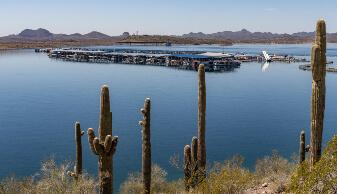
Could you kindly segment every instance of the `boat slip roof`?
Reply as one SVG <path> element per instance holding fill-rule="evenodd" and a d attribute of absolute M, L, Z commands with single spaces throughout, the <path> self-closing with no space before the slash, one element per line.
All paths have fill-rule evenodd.
<path fill-rule="evenodd" d="M 211 52 L 208 52 L 200 54 L 201 55 L 211 57 L 232 57 L 233 55 L 225 53 L 219 53 Z"/>

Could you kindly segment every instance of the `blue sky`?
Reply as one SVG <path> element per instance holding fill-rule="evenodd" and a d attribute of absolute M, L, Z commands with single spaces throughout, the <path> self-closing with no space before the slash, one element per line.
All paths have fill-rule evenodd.
<path fill-rule="evenodd" d="M 49 30 L 55 33 L 73 33 L 77 32 L 84 33 L 95 30 L 103 32 L 110 35 L 118 35 L 125 31 L 132 33 L 139 31 L 140 34 L 162 34 L 169 35 L 176 34 L 178 35 L 191 32 L 202 32 L 209 33 L 227 30 L 240 30 L 244 28 L 253 31 L 267 31 L 281 33 L 291 33 L 301 31 L 314 31 L 315 21 L 320 18 L 326 19 L 328 32 L 337 32 L 337 0 L 231 0 L 134 0 L 24 0 L 0 0 L 0 21 L 1 25 L 0 36 L 17 33 L 24 29 L 29 28 L 33 29 L 41 27 Z"/>

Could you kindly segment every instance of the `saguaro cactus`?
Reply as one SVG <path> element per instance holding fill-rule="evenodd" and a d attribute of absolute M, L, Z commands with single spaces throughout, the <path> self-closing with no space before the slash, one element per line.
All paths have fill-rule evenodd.
<path fill-rule="evenodd" d="M 196 167 L 197 163 L 197 159 L 198 145 L 198 141 L 197 137 L 194 136 L 192 139 L 191 144 L 191 161 L 193 165 L 191 166 L 195 165 Z"/>
<path fill-rule="evenodd" d="M 143 194 L 150 194 L 151 190 L 151 146 L 150 125 L 150 118 L 151 102 L 150 98 L 146 98 L 144 103 L 144 107 L 140 110 L 143 115 L 143 120 L 138 123 L 142 126 L 142 164 L 143 184 Z"/>
<path fill-rule="evenodd" d="M 205 127 L 206 107 L 206 93 L 205 72 L 205 68 L 203 64 L 201 64 L 200 66 L 199 64 L 198 75 L 199 80 L 198 87 L 198 148 L 197 152 L 198 164 L 198 169 L 201 173 L 202 171 L 203 176 L 205 175 L 206 159 L 206 154 L 205 133 Z"/>
<path fill-rule="evenodd" d="M 190 187 L 194 188 L 197 185 L 198 181 L 198 164 L 197 159 L 198 145 L 198 141 L 197 137 L 193 137 L 191 143 L 191 174 Z"/>
<path fill-rule="evenodd" d="M 99 138 L 96 137 L 94 133 L 94 129 L 90 128 L 88 130 L 88 139 L 91 149 L 94 154 L 98 156 L 98 166 L 99 182 L 100 186 L 99 191 L 100 194 L 113 194 L 113 154 L 115 153 L 118 140 L 117 136 L 112 137 L 112 114 L 110 111 L 110 104 L 109 91 L 108 86 L 104 85 L 101 90 L 100 114 L 99 133 Z"/>
<path fill-rule="evenodd" d="M 305 161 L 305 151 L 306 153 L 305 146 L 305 132 L 303 131 L 301 131 L 300 138 L 300 144 L 299 155 L 300 159 L 299 157 L 299 163 L 301 163 Z"/>
<path fill-rule="evenodd" d="M 191 184 L 190 186 L 191 180 L 191 173 L 192 175 L 191 168 L 191 147 L 188 145 L 187 144 L 184 148 L 184 176 L 185 190 L 188 192 L 190 188 Z"/>
<path fill-rule="evenodd" d="M 315 44 L 313 45 L 312 50 L 311 56 L 312 74 L 313 79 L 312 82 L 312 91 L 311 114 L 311 128 L 310 151 L 310 162 L 312 166 L 319 160 L 321 156 L 321 152 L 322 138 L 324 117 L 325 103 L 325 94 L 326 90 L 325 85 L 326 63 L 326 26 L 324 20 L 319 20 L 317 23 Z"/>
<path fill-rule="evenodd" d="M 81 123 L 77 122 L 75 124 L 75 133 L 76 151 L 76 160 L 73 172 L 69 171 L 68 170 L 68 175 L 74 177 L 76 180 L 82 173 L 82 145 L 81 138 L 84 134 L 84 131 L 81 130 L 80 124 Z"/>

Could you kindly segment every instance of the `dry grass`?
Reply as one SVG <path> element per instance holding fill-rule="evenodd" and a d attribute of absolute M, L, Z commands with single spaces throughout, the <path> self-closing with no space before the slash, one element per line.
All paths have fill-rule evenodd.
<path fill-rule="evenodd" d="M 188 193 L 246 193 L 254 188 L 260 187 L 263 182 L 271 183 L 276 186 L 273 191 L 276 193 L 283 192 L 288 184 L 289 178 L 294 169 L 295 164 L 283 158 L 275 151 L 271 156 L 267 156 L 257 161 L 255 171 L 251 171 L 243 167 L 244 160 L 242 156 L 235 156 L 223 163 L 216 162 L 210 167 L 206 178 Z M 23 179 L 17 179 L 13 177 L 5 179 L 0 182 L 0 193 L 3 194 L 87 194 L 97 193 L 98 181 L 86 175 L 81 176 L 77 181 L 67 175 L 70 165 L 68 164 L 58 165 L 52 160 L 48 160 L 42 164 L 40 172 L 35 176 Z M 152 186 L 151 184 L 152 193 L 185 193 L 184 181 L 181 179 L 174 181 L 167 181 L 167 172 L 157 165 L 152 165 Z M 141 193 L 142 189 L 142 177 L 140 172 L 130 174 L 126 181 L 121 186 L 120 193 L 127 194 Z M 331 166 L 330 171 L 334 167 L 330 165 Z"/>
<path fill-rule="evenodd" d="M 73 178 L 67 175 L 70 165 L 68 164 L 57 166 L 54 160 L 49 160 L 43 163 L 39 174 L 36 175 L 36 176 L 23 179 L 17 179 L 13 177 L 8 178 L 0 182 L 0 193 L 3 194 L 89 194 L 96 193 L 97 189 L 97 181 L 87 175 L 82 175 L 77 181 Z"/>

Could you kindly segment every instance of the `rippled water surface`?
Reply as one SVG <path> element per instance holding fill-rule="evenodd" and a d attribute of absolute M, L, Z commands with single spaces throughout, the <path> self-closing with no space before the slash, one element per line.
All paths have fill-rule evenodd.
<path fill-rule="evenodd" d="M 0 178 L 14 174 L 21 176 L 31 175 L 39 170 L 41 161 L 52 156 L 59 162 L 75 159 L 74 131 L 73 126 L 75 121 L 80 121 L 84 130 L 90 127 L 98 128 L 100 86 L 107 83 L 110 87 L 111 105 L 113 116 L 113 133 L 120 138 L 115 158 L 116 187 L 124 180 L 129 172 L 141 170 L 141 134 L 138 122 L 141 118 L 139 111 L 146 97 L 152 97 L 152 152 L 153 162 L 158 164 L 168 171 L 170 179 L 182 176 L 182 172 L 171 167 L 169 163 L 170 156 L 177 154 L 182 155 L 184 145 L 189 144 L 192 136 L 196 135 L 197 121 L 197 72 L 178 70 L 162 67 L 116 64 L 99 64 L 64 62 L 50 59 L 44 54 L 37 54 L 30 50 L 10 51 L 0 53 L 0 155 Z M 207 88 L 207 159 L 211 162 L 224 160 L 235 154 L 242 154 L 246 159 L 246 167 L 253 167 L 255 160 L 269 154 L 276 148 L 282 155 L 289 157 L 298 150 L 298 137 L 301 129 L 309 130 L 311 83 L 311 73 L 298 70 L 299 63 L 272 63 L 265 73 L 261 71 L 262 63 L 244 63 L 235 72 L 206 74 Z M 139 49 L 160 49 L 204 51 L 258 54 L 263 50 L 267 50 L 271 53 L 287 54 L 307 57 L 310 53 L 310 45 L 235 45 L 230 47 L 212 46 L 135 47 Z M 337 123 L 337 89 L 337 74 L 328 73 L 326 78 L 327 90 L 326 115 L 324 137 L 325 141 L 336 133 Z M 85 136 L 83 142 L 84 169 L 95 175 L 97 171 L 97 158 L 91 153 Z M 337 45 L 331 44 L 328 49 L 329 60 L 337 61 Z"/>

